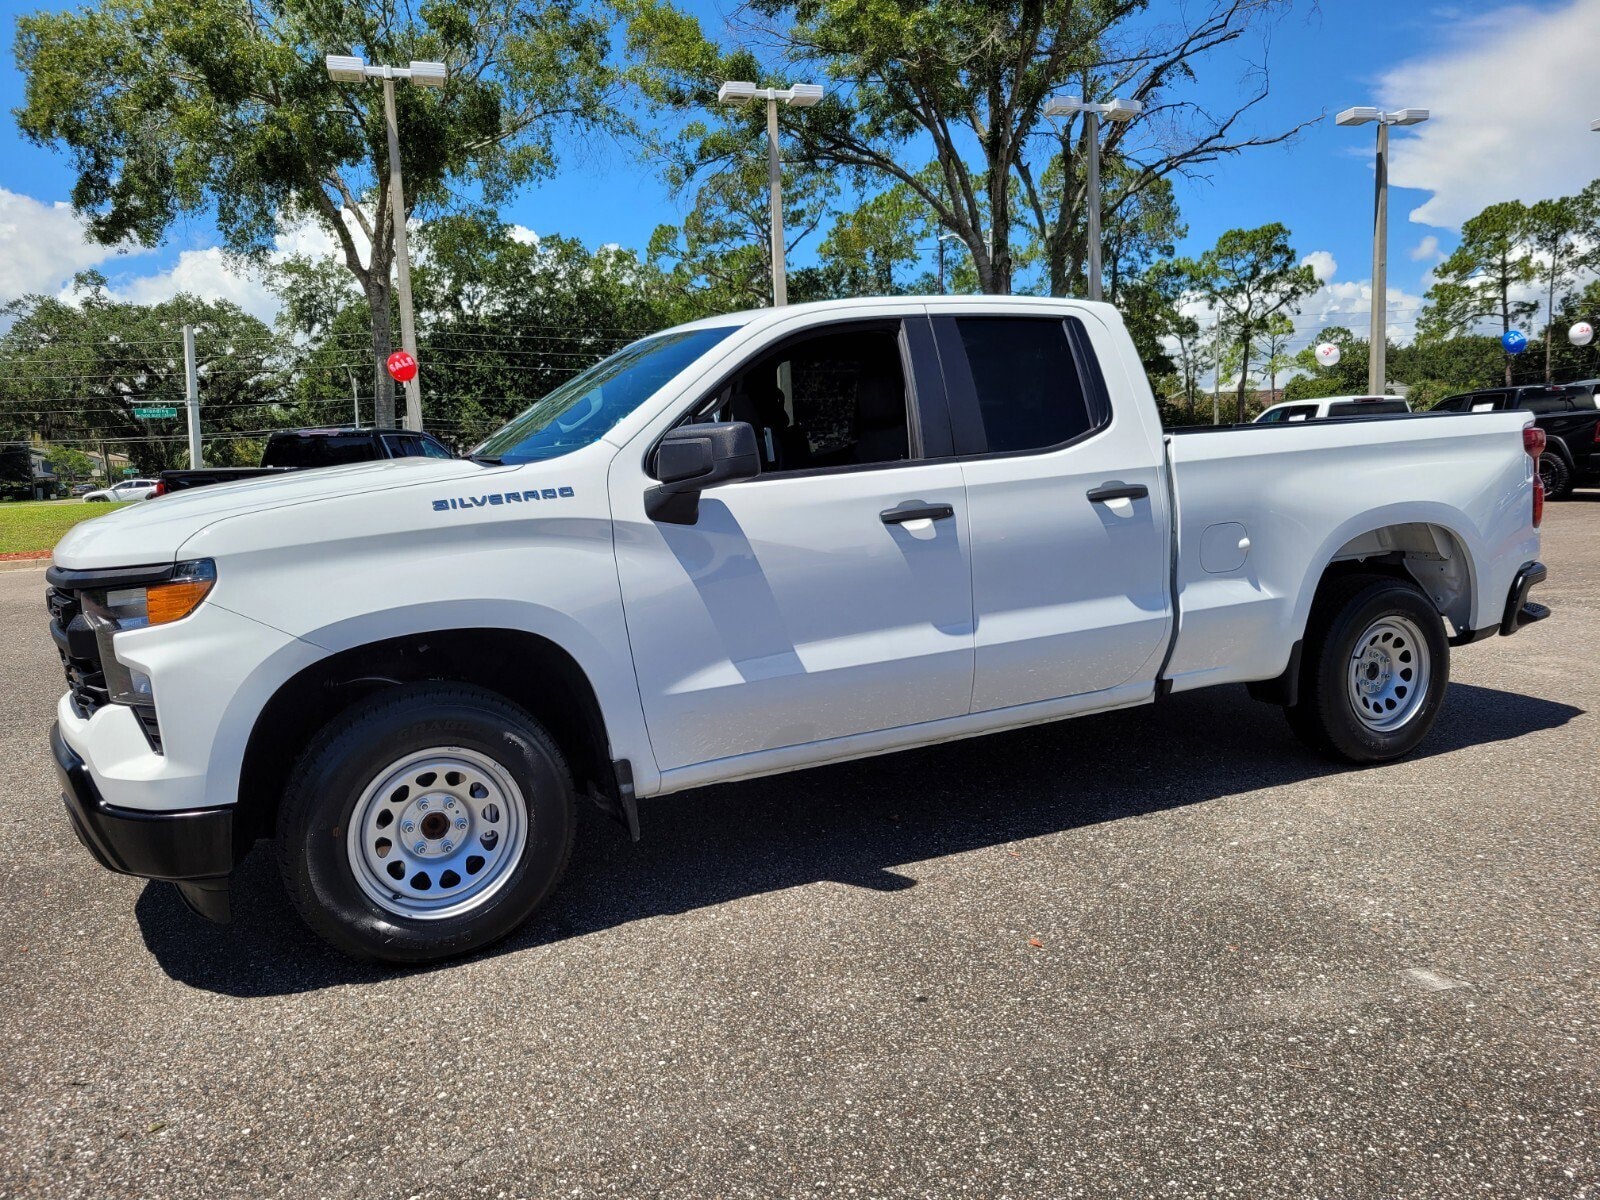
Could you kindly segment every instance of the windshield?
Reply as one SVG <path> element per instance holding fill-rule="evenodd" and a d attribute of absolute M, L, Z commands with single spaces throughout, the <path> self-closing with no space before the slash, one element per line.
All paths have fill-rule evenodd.
<path fill-rule="evenodd" d="M 635 342 L 553 390 L 477 447 L 471 456 L 514 464 L 558 457 L 597 441 L 675 375 L 739 327 L 731 325 L 669 333 Z"/>

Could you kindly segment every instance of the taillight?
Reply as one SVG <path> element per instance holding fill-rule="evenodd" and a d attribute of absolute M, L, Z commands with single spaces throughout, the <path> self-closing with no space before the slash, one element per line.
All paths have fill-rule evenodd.
<path fill-rule="evenodd" d="M 167 494 L 167 487 L 164 481 L 158 481 L 152 491 L 150 498 L 155 498 Z"/>
<path fill-rule="evenodd" d="M 1536 529 L 1541 525 L 1545 501 L 1545 491 L 1539 467 L 1539 460 L 1546 447 L 1547 439 L 1545 432 L 1532 425 L 1523 428 L 1523 443 L 1525 450 L 1533 462 L 1532 524 Z"/>

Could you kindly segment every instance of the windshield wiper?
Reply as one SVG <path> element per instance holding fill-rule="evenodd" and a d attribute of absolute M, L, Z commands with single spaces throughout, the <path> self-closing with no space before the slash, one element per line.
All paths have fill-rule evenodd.
<path fill-rule="evenodd" d="M 472 461 L 485 465 L 492 465 L 497 466 L 504 465 L 502 458 L 494 456 L 474 454 L 466 456 Z"/>

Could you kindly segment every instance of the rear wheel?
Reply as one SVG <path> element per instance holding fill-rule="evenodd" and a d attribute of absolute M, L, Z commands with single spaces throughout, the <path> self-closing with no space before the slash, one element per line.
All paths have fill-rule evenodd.
<path fill-rule="evenodd" d="M 1574 483 L 1572 470 L 1566 462 L 1558 453 L 1546 452 L 1540 456 L 1539 463 L 1540 474 L 1543 481 L 1547 499 L 1554 500 L 1566 499 L 1573 489 Z"/>
<path fill-rule="evenodd" d="M 1360 764 L 1389 761 L 1409 753 L 1426 737 L 1436 719 L 1448 682 L 1448 644 L 1440 616 L 1416 585 L 1387 577 L 1353 576 L 1328 585 L 1314 607 L 1304 651 L 1298 702 L 1285 710 L 1292 728 L 1309 746 L 1332 756 Z"/>
<path fill-rule="evenodd" d="M 285 885 L 297 909 L 313 930 L 347 954 L 402 963 L 417 963 L 474 951 L 506 935 L 522 923 L 555 888 L 570 855 L 574 828 L 573 791 L 569 771 L 555 740 L 528 714 L 485 689 L 429 684 L 393 689 L 341 715 L 313 741 L 292 774 L 279 816 L 278 857 Z"/>

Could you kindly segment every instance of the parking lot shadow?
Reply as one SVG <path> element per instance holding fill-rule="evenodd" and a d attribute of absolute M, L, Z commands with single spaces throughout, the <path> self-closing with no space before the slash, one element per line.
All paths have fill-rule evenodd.
<path fill-rule="evenodd" d="M 1250 700 L 1240 687 L 1186 694 L 1149 706 L 738 784 L 722 785 L 642 803 L 643 841 L 636 845 L 592 809 L 583 812 L 570 872 L 553 900 L 520 931 L 478 957 L 495 957 L 643 920 L 825 880 L 885 891 L 915 887 L 895 866 L 1348 771 L 1309 753 L 1293 738 L 1277 710 Z M 392 978 L 394 970 L 352 962 L 326 947 L 298 921 L 277 878 L 268 844 L 261 843 L 234 875 L 234 925 L 216 927 L 185 911 L 170 884 L 147 884 L 135 910 L 147 946 L 172 979 L 235 997 L 278 995 Z M 1557 727 L 1584 713 L 1571 705 L 1483 687 L 1452 684 L 1441 720 L 1417 755 L 1427 757 Z"/>

